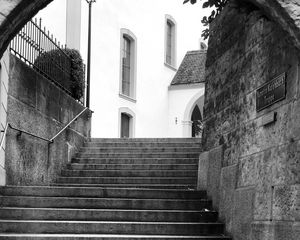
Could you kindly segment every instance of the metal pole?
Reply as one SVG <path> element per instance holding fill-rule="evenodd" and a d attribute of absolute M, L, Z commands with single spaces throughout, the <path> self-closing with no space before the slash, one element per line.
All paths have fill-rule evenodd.
<path fill-rule="evenodd" d="M 86 107 L 90 108 L 90 69 L 91 47 L 91 18 L 92 2 L 94 1 L 90 1 L 89 4 L 89 14 L 88 31 L 88 45 L 87 62 L 87 90 L 86 103 Z"/>

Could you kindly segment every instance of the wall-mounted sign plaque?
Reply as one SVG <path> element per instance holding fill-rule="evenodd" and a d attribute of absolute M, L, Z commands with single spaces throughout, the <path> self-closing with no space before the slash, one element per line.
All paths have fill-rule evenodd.
<path fill-rule="evenodd" d="M 257 112 L 262 110 L 268 107 L 281 100 L 285 99 L 286 95 L 286 74 L 284 73 L 270 81 L 265 84 L 258 89 L 257 88 L 256 95 L 256 108 Z"/>

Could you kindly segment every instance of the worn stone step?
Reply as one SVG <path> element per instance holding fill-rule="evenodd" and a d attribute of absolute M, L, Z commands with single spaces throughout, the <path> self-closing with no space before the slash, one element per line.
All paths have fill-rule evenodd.
<path fill-rule="evenodd" d="M 139 183 L 131 184 L 86 184 L 58 183 L 52 183 L 51 186 L 68 187 L 73 187 L 94 188 L 128 188 L 139 189 L 168 190 L 187 190 L 191 191 L 196 189 L 196 184 L 137 184 Z"/>
<path fill-rule="evenodd" d="M 203 145 L 199 142 L 153 142 L 126 142 L 122 141 L 124 142 L 87 142 L 83 145 L 86 147 L 196 147 L 201 148 L 202 146 Z"/>
<path fill-rule="evenodd" d="M 198 164 L 86 164 L 72 163 L 74 164 L 69 164 L 67 165 L 67 169 L 72 170 L 133 170 L 184 170 L 197 170 L 198 168 Z"/>
<path fill-rule="evenodd" d="M 86 142 L 91 142 L 110 143 L 121 143 L 125 142 L 127 143 L 131 142 L 146 143 L 201 143 L 201 138 L 94 138 L 90 139 Z"/>
<path fill-rule="evenodd" d="M 92 184 L 196 184 L 197 180 L 196 177 L 59 177 L 57 181 L 57 182 L 62 183 L 71 183 Z"/>
<path fill-rule="evenodd" d="M 200 153 L 201 149 L 198 147 L 83 147 L 80 149 L 80 153 L 90 154 L 95 153 L 178 153 Z"/>
<path fill-rule="evenodd" d="M 29 233 L 62 233 L 77 234 L 75 233 L 84 234 L 143 234 L 156 235 L 160 234 L 171 235 L 195 235 L 199 234 L 204 235 L 219 235 L 223 233 L 224 225 L 220 223 L 197 223 L 185 222 L 181 223 L 177 222 L 123 222 L 97 221 L 50 221 L 16 220 L 0 220 L 0 232 Z"/>
<path fill-rule="evenodd" d="M 0 199 L 2 207 L 12 207 L 45 208 L 68 208 L 99 209 L 134 209 L 163 210 L 201 210 L 205 208 L 211 210 L 211 201 L 206 199 L 194 200 L 172 199 L 145 199 L 123 198 L 89 198 L 67 197 L 43 197 L 21 196 L 0 196 Z"/>
<path fill-rule="evenodd" d="M 136 171 L 130 170 L 62 170 L 62 174 L 61 175 L 65 177 L 176 177 L 196 177 L 198 172 L 197 170 L 134 170 Z"/>
<path fill-rule="evenodd" d="M 131 165 L 138 164 L 174 164 L 172 165 L 181 164 L 198 164 L 199 159 L 198 158 L 129 158 L 131 157 L 123 158 L 102 158 L 82 157 L 77 157 L 73 159 L 72 158 L 72 163 L 89 164 L 133 164 Z"/>
<path fill-rule="evenodd" d="M 211 211 L 190 211 L 168 210 L 132 210 L 110 209 L 74 209 L 52 208 L 0 208 L 0 213 L 1 219 L 16 220 L 54 220 L 95 221 L 139 221 L 162 222 L 172 221 L 175 222 L 216 222 L 218 216 L 217 212 Z"/>
<path fill-rule="evenodd" d="M 205 199 L 207 196 L 205 191 L 176 190 L 169 190 L 165 189 L 161 190 L 157 189 L 144 189 L 122 188 L 102 188 L 98 187 L 94 188 L 90 187 L 89 188 L 81 187 L 59 187 L 37 186 L 8 186 L 4 187 L 0 187 L 0 195 L 11 196 L 30 196 L 53 197 L 84 197 L 88 198 L 90 197 L 94 198 L 98 197 L 115 198 L 125 198 L 152 199 L 150 198 L 159 199 Z"/>
<path fill-rule="evenodd" d="M 150 153 L 152 152 L 144 153 L 131 153 L 125 152 L 123 153 L 79 153 L 75 156 L 77 157 L 84 158 L 198 158 L 199 156 L 199 152 L 191 152 L 187 153 L 177 152 L 170 152 Z"/>
<path fill-rule="evenodd" d="M 120 235 L 112 234 L 114 235 L 106 234 L 94 234 L 96 235 L 90 234 L 14 234 L 16 233 L 8 234 L 0 234 L 0 240 L 55 240 L 57 239 L 62 240 L 171 240 L 169 239 L 176 240 L 228 240 L 232 238 L 224 236 L 182 236 L 152 235 L 148 236 L 142 235 L 123 235 L 125 234 Z"/>

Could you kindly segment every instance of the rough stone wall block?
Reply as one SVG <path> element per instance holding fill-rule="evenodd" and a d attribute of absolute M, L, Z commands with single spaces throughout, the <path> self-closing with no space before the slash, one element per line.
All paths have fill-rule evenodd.
<path fill-rule="evenodd" d="M 300 235 L 300 223 L 298 222 L 288 222 L 262 221 L 256 221 L 252 223 L 251 232 L 251 240 L 261 239 L 266 240 L 298 240 Z"/>
<path fill-rule="evenodd" d="M 224 222 L 226 225 L 226 230 L 229 234 L 232 230 L 233 226 L 233 220 L 234 200 L 235 192 L 237 184 L 237 169 L 238 169 L 237 165 L 231 165 L 233 166 L 223 167 L 221 171 L 220 186 L 220 196 L 219 213 L 220 221 Z"/>
<path fill-rule="evenodd" d="M 223 150 L 223 146 L 219 146 L 209 151 L 209 162 L 208 167 L 207 186 L 207 190 L 208 196 L 212 199 L 213 203 L 213 208 L 217 210 L 219 209 L 219 199 L 220 181 L 221 171 L 223 159 L 224 152 Z"/>
<path fill-rule="evenodd" d="M 209 160 L 209 152 L 204 152 L 200 154 L 199 158 L 198 173 L 197 190 L 207 190 L 208 170 Z"/>
<path fill-rule="evenodd" d="M 253 186 L 248 188 L 244 188 L 236 190 L 234 196 L 233 222 L 232 229 L 232 234 L 235 240 L 251 240 L 251 225 L 253 220 L 254 204 L 254 190 Z"/>
<path fill-rule="evenodd" d="M 0 186 L 5 186 L 6 184 L 6 173 L 5 169 L 1 166 L 0 167 Z"/>

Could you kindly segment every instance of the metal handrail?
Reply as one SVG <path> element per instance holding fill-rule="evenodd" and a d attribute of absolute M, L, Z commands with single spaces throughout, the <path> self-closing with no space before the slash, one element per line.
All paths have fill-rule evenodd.
<path fill-rule="evenodd" d="M 45 138 L 29 132 L 22 129 L 19 129 L 12 126 L 11 124 L 7 123 L 4 130 L 0 131 L 3 132 L 5 132 L 4 133 L 1 140 L 0 144 L 0 148 L 1 150 L 4 140 L 4 138 L 7 132 L 8 127 L 14 130 L 18 131 L 22 133 L 24 133 L 33 137 L 38 138 L 47 142 L 52 143 L 53 143 L 55 138 L 59 136 L 62 132 L 76 120 L 77 120 L 77 118 L 83 114 L 88 108 L 87 107 L 78 114 L 65 126 L 53 137 L 50 139 Z"/>
<path fill-rule="evenodd" d="M 90 109 L 87 107 L 85 108 L 77 115 L 64 127 L 54 136 L 49 140 L 51 144 L 52 143 L 53 143 L 55 138 L 59 136 L 63 131 L 75 121 L 76 121 L 78 117 L 82 115 L 87 109 Z"/>
<path fill-rule="evenodd" d="M 3 131 L 2 129 L 1 132 L 3 132 L 2 138 L 1 139 L 0 148 L 1 150 L 4 142 L 5 135 L 6 137 L 7 130 L 9 126 L 9 125 L 7 122 L 6 125 Z"/>
<path fill-rule="evenodd" d="M 24 130 L 13 127 L 11 124 L 8 124 L 8 128 L 9 127 L 14 130 L 18 131 L 22 133 L 24 133 L 33 137 L 38 138 L 45 141 L 50 142 L 51 142 L 50 140 L 40 136 L 34 134 Z"/>

